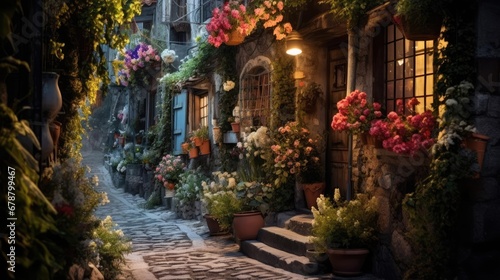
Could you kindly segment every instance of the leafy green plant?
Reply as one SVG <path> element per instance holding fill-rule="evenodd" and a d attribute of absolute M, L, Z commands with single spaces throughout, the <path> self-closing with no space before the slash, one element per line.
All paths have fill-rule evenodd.
<path fill-rule="evenodd" d="M 15 251 L 11 253 L 12 240 L 9 234 L 1 234 L 0 243 L 2 249 L 2 260 L 6 265 L 2 272 L 2 279 L 53 279 L 57 272 L 62 270 L 65 260 L 57 243 L 58 230 L 54 218 L 56 211 L 37 185 L 39 177 L 38 172 L 38 163 L 33 157 L 22 145 L 17 136 L 26 137 L 29 143 L 39 150 L 40 146 L 33 132 L 26 121 L 19 121 L 13 111 L 4 104 L 0 102 L 0 166 L 1 170 L 0 177 L 4 191 L 0 202 L 4 207 L 4 217 L 15 217 Z M 11 259 L 7 254 L 15 253 L 15 262 L 9 263 Z"/>
<path fill-rule="evenodd" d="M 331 13 L 338 17 L 347 21 L 347 28 L 352 29 L 363 26 L 367 21 L 367 12 L 377 6 L 383 3 L 385 0 L 323 0 L 319 3 L 325 3 L 331 5 Z"/>
<path fill-rule="evenodd" d="M 203 194 L 202 182 L 209 179 L 199 170 L 187 170 L 179 176 L 180 178 L 176 188 L 175 197 L 179 201 L 180 205 L 190 204 L 190 203 L 201 200 L 202 192 Z"/>
<path fill-rule="evenodd" d="M 132 246 L 129 240 L 120 229 L 116 229 L 117 225 L 113 222 L 111 217 L 107 216 L 104 220 L 100 221 L 99 226 L 92 232 L 92 240 L 90 243 L 90 247 L 96 251 L 98 258 L 94 261 L 99 262 L 97 266 L 105 279 L 116 279 L 122 273 L 122 267 L 125 263 L 125 254 L 131 253 Z"/>
<path fill-rule="evenodd" d="M 314 216 L 312 232 L 312 240 L 315 247 L 318 252 L 325 252 L 329 248 L 369 248 L 374 245 L 377 240 L 377 226 L 378 214 L 376 206 L 377 201 L 375 197 L 370 198 L 364 194 L 357 194 L 356 199 L 348 201 L 340 201 L 340 196 L 337 188 L 334 202 L 322 195 L 317 199 L 318 209 L 312 207 L 313 216 Z"/>
<path fill-rule="evenodd" d="M 209 140 L 209 135 L 208 126 L 202 126 L 198 129 L 193 131 L 192 133 L 193 137 L 197 137 L 203 140 Z"/>
<path fill-rule="evenodd" d="M 405 21 L 413 25 L 426 25 L 429 20 L 433 20 L 437 17 L 443 18 L 444 13 L 443 13 L 446 0 L 398 0 L 396 6 L 396 14 L 401 16 L 405 18 Z"/>
<path fill-rule="evenodd" d="M 218 220 L 221 229 L 226 230 L 230 228 L 234 214 L 242 210 L 242 202 L 237 198 L 234 190 L 239 179 L 237 173 L 235 172 L 230 173 L 217 171 L 212 174 L 212 180 L 202 181 L 203 195 L 202 201 L 209 214 Z"/>

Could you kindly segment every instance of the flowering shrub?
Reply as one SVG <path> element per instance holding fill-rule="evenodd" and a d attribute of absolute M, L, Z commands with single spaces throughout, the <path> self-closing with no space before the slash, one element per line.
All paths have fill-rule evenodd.
<path fill-rule="evenodd" d="M 313 218 L 312 229 L 312 241 L 317 251 L 324 252 L 329 248 L 369 248 L 377 239 L 377 227 L 378 213 L 376 209 L 377 200 L 374 196 L 370 199 L 364 194 L 357 194 L 356 199 L 348 201 L 340 201 L 340 195 L 337 195 L 338 190 L 337 188 L 334 202 L 322 195 L 317 200 L 318 208 L 312 207 Z"/>
<path fill-rule="evenodd" d="M 149 84 L 150 77 L 156 73 L 153 69 L 153 66 L 158 63 L 161 59 L 156 50 L 151 45 L 141 42 L 132 49 L 124 50 L 124 61 L 123 68 L 118 72 L 120 83 L 126 86 L 129 85 L 145 86 Z"/>
<path fill-rule="evenodd" d="M 269 155 L 271 143 L 267 127 L 263 126 L 257 129 L 256 131 L 252 132 L 244 137 L 243 142 L 237 144 L 236 149 L 232 150 L 235 156 L 235 152 L 240 152 L 240 157 L 238 173 L 242 181 L 260 181 L 264 180 L 265 172 L 262 166 L 266 161 Z"/>
<path fill-rule="evenodd" d="M 234 31 L 238 31 L 241 35 L 246 36 L 254 29 L 256 23 L 256 19 L 247 15 L 246 10 L 246 6 L 235 0 L 231 0 L 226 2 L 225 2 L 222 8 L 215 8 L 212 13 L 212 17 L 206 28 L 209 34 L 208 38 L 208 42 L 216 47 L 218 47 L 229 40 L 229 34 Z"/>
<path fill-rule="evenodd" d="M 370 128 L 372 120 L 379 118 L 382 116 L 380 103 L 375 102 L 372 104 L 367 101 L 367 93 L 356 90 L 352 92 L 345 98 L 337 102 L 338 113 L 334 115 L 331 124 L 332 129 L 340 131 L 349 131 L 353 133 L 359 133 L 368 132 Z"/>
<path fill-rule="evenodd" d="M 200 170 L 188 170 L 180 175 L 175 194 L 175 198 L 178 200 L 180 205 L 184 205 L 189 204 L 196 201 L 201 200 L 203 190 L 202 186 L 202 182 L 203 182 L 209 179 L 202 174 Z"/>
<path fill-rule="evenodd" d="M 289 175 L 297 174 L 303 183 L 308 183 L 317 182 L 321 179 L 319 154 L 317 148 L 318 140 L 310 137 L 310 131 L 302 126 L 297 122 L 287 122 L 284 126 L 279 128 L 275 137 L 275 141 L 271 148 L 272 152 L 274 173 L 277 177 L 274 183 L 279 186 L 287 182 Z"/>
<path fill-rule="evenodd" d="M 155 179 L 165 187 L 168 187 L 168 183 L 176 183 L 180 180 L 180 176 L 185 170 L 185 165 L 180 156 L 175 156 L 168 154 L 163 156 L 160 162 L 156 168 L 154 174 L 155 172 Z"/>
<path fill-rule="evenodd" d="M 290 23 L 286 23 L 282 24 L 283 18 L 283 11 L 284 5 L 283 1 L 274 1 L 264 0 L 258 7 L 254 9 L 255 16 L 263 22 L 263 28 L 270 28 L 274 27 L 273 33 L 277 40 L 281 40 L 285 38 L 287 34 L 292 33 L 292 27 Z"/>
<path fill-rule="evenodd" d="M 93 232 L 91 240 L 86 240 L 89 242 L 83 242 L 86 244 L 93 250 L 96 257 L 95 261 L 100 271 L 106 279 L 115 279 L 120 275 L 122 266 L 125 264 L 125 254 L 131 253 L 132 245 L 121 229 L 116 229 L 117 224 L 113 222 L 111 217 L 107 216 L 104 220 L 101 220 L 98 227 Z"/>
<path fill-rule="evenodd" d="M 436 123 L 435 118 L 430 110 L 427 110 L 421 114 L 417 114 L 413 111 L 413 107 L 419 104 L 419 101 L 415 98 L 408 100 L 407 107 L 411 113 L 408 117 L 403 114 L 404 106 L 402 100 L 397 100 L 397 107 L 398 113 L 393 111 L 388 114 L 386 119 L 382 120 L 377 120 L 373 122 L 369 132 L 372 135 L 383 141 L 383 147 L 388 150 L 401 154 L 413 154 L 422 149 L 428 149 L 433 145 L 434 141 L 432 133 Z"/>

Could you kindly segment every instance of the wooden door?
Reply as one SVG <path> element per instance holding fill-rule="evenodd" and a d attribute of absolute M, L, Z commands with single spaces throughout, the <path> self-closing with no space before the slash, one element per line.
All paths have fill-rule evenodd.
<path fill-rule="evenodd" d="M 347 52 L 342 51 L 341 46 L 347 46 L 347 44 L 337 44 L 328 50 L 328 65 L 329 69 L 328 82 L 327 122 L 326 120 L 328 135 L 326 162 L 326 181 L 329 188 L 328 192 L 333 192 L 333 188 L 339 188 L 341 192 L 342 197 L 346 198 L 348 175 L 348 134 L 344 132 L 336 132 L 330 126 L 332 118 L 338 111 L 336 105 L 339 100 L 343 99 L 346 95 L 347 63 Z"/>

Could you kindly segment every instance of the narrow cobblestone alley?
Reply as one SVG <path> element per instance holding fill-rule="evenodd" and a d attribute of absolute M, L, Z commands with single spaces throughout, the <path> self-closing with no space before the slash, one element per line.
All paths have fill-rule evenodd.
<path fill-rule="evenodd" d="M 108 214 L 130 240 L 133 245 L 132 253 L 126 256 L 127 262 L 121 279 L 149 280 L 158 279 L 326 279 L 295 274 L 263 264 L 245 256 L 239 250 L 239 246 L 235 243 L 230 235 L 218 236 L 209 236 L 207 227 L 201 221 L 176 219 L 175 214 L 164 207 L 160 207 L 150 210 L 142 208 L 141 204 L 145 202 L 143 198 L 126 193 L 120 188 L 116 188 L 112 185 L 110 177 L 103 164 L 103 156 L 102 152 L 85 149 L 81 151 L 84 159 L 83 164 L 91 168 L 89 176 L 97 175 L 99 179 L 98 191 L 108 192 L 109 203 L 97 209 L 96 215 L 104 219 Z M 331 274 L 325 277 L 331 278 Z"/>

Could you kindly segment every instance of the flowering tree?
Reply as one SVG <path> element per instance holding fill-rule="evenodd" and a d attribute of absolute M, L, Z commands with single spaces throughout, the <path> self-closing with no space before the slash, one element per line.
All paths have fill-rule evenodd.
<path fill-rule="evenodd" d="M 383 141 L 383 147 L 388 150 L 401 154 L 413 154 L 422 149 L 429 149 L 434 143 L 432 132 L 435 127 L 436 123 L 435 117 L 433 116 L 432 111 L 428 110 L 420 114 L 416 114 L 412 108 L 420 103 L 416 98 L 412 98 L 407 102 L 407 107 L 411 114 L 407 116 L 403 114 L 404 108 L 403 100 L 397 100 L 397 113 L 393 111 L 388 114 L 386 119 L 382 120 L 377 120 L 373 122 L 369 133 L 374 136 Z"/>
<path fill-rule="evenodd" d="M 338 113 L 334 115 L 331 124 L 332 129 L 339 131 L 348 131 L 354 133 L 362 133 L 366 132 L 370 129 L 372 120 L 379 118 L 382 116 L 380 103 L 375 102 L 372 104 L 367 101 L 367 93 L 356 90 L 352 92 L 345 98 L 337 102 Z"/>

